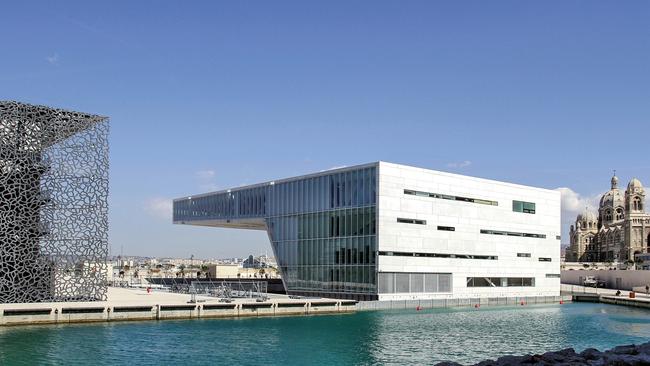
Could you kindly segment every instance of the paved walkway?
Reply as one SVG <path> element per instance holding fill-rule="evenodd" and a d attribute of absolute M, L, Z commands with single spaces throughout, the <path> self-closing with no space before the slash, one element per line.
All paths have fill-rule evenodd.
<path fill-rule="evenodd" d="M 173 305 L 187 304 L 191 299 L 191 294 L 183 294 L 154 290 L 150 293 L 147 293 L 146 289 L 130 288 L 108 287 L 108 301 L 80 302 L 52 303 L 30 303 L 8 304 L 0 304 L 0 309 L 7 308 L 16 309 L 39 308 L 63 305 L 76 308 L 85 307 L 108 306 L 153 306 L 158 304 Z M 269 301 L 286 303 L 297 302 L 304 302 L 304 299 L 291 299 L 286 295 L 272 294 L 268 294 Z M 196 298 L 200 303 L 219 303 L 219 299 L 215 297 L 197 295 Z M 256 302 L 255 298 L 237 298 L 232 300 L 233 304 L 241 303 Z M 311 302 L 317 302 L 322 301 L 317 299 L 310 299 Z"/>
<path fill-rule="evenodd" d="M 561 293 L 580 294 L 589 294 L 610 296 L 614 296 L 618 289 L 597 288 L 574 285 L 561 284 Z M 645 293 L 641 292 L 635 292 L 636 298 L 645 298 L 650 299 L 650 295 L 646 295 Z M 621 297 L 629 297 L 630 291 L 625 290 L 621 290 Z"/>

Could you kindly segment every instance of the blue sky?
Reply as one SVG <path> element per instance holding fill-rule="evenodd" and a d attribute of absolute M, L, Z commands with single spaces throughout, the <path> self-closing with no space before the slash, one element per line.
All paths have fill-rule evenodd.
<path fill-rule="evenodd" d="M 9 2 L 3 6 L 0 99 L 10 99 L 101 114 L 111 116 L 111 145 L 110 240 L 113 254 L 214 257 L 241 256 L 270 250 L 265 233 L 171 225 L 170 198 L 359 163 L 382 160 L 555 189 L 565 187 L 564 242 L 570 217 L 608 188 L 612 169 L 616 169 L 624 185 L 634 176 L 650 185 L 650 21 L 650 2 L 642 2 L 559 1 L 510 1 L 278 1 L 201 1 Z"/>

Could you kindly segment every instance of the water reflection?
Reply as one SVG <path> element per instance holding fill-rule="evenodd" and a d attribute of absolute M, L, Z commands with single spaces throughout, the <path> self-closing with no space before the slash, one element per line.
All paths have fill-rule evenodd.
<path fill-rule="evenodd" d="M 304 365 L 308 364 L 329 365 L 352 364 L 366 365 L 385 364 L 429 364 L 446 360 L 471 363 L 508 354 L 538 353 L 572 347 L 579 351 L 589 347 L 604 349 L 620 344 L 641 343 L 650 338 L 650 311 L 599 304 L 569 304 L 540 306 L 448 309 L 362 312 L 351 315 L 150 322 L 55 326 L 0 328 L 0 364 L 92 364 L 106 365 L 132 363 L 234 364 Z"/>

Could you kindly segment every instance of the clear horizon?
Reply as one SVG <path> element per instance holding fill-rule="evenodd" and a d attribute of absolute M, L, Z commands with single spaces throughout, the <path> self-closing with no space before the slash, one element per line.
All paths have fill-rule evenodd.
<path fill-rule="evenodd" d="M 650 140 L 650 75 L 646 66 L 650 64 L 650 4 L 639 0 L 622 3 L 569 1 L 526 3 L 514 1 L 433 3 L 424 1 L 401 3 L 391 1 L 306 3 L 296 1 L 231 3 L 115 2 L 106 3 L 25 1 L 7 3 L 1 29 L 7 35 L 0 64 L 1 98 L 109 116 L 111 120 L 110 253 L 142 256 L 224 258 L 272 252 L 265 232 L 172 225 L 170 199 L 379 160 L 563 191 L 562 243 L 568 243 L 568 226 L 587 205 L 596 210 L 598 196 L 607 191 L 614 168 L 623 191 L 633 176 L 650 186 L 650 165 L 646 157 Z"/>

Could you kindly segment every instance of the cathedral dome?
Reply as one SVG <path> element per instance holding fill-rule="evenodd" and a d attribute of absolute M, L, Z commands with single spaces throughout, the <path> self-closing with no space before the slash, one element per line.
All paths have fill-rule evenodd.
<path fill-rule="evenodd" d="M 642 183 L 636 178 L 634 178 L 629 182 L 627 190 L 629 193 L 633 193 L 641 191 L 645 190 L 644 189 Z"/>
<path fill-rule="evenodd" d="M 611 189 L 603 195 L 600 201 L 600 211 L 602 212 L 603 209 L 610 208 L 623 207 L 625 202 L 623 193 L 618 187 L 618 178 L 615 174 L 611 179 Z"/>
<path fill-rule="evenodd" d="M 596 214 L 588 210 L 586 210 L 577 216 L 577 220 L 575 221 L 584 222 L 596 222 L 597 218 Z"/>
<path fill-rule="evenodd" d="M 612 189 L 603 195 L 600 201 L 600 209 L 606 208 L 624 207 L 624 195 L 622 191 L 618 189 Z"/>

